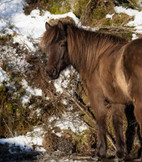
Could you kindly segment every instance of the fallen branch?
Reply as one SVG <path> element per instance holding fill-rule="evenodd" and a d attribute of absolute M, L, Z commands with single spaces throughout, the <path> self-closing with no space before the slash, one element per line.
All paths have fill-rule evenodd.
<path fill-rule="evenodd" d="M 86 111 L 86 109 L 85 111 L 86 107 L 80 103 L 77 102 L 66 89 L 62 87 L 64 93 L 69 97 L 71 101 L 73 101 L 74 104 L 83 112 L 92 123 L 94 123 L 95 126 L 96 124 L 96 123 L 95 119 L 90 116 Z M 114 149 L 117 150 L 115 145 L 114 140 L 112 137 L 112 135 L 110 135 L 110 134 L 107 130 L 107 138 L 112 146 L 113 146 Z M 94 126 L 93 129 L 95 129 Z"/>
<path fill-rule="evenodd" d="M 85 7 L 80 18 L 80 21 L 78 22 L 82 22 L 82 18 L 84 15 L 86 11 L 88 6 L 91 2 L 91 0 L 89 0 L 89 1 Z"/>
<path fill-rule="evenodd" d="M 121 25 L 117 27 L 113 26 L 100 26 L 99 29 L 107 29 L 111 31 L 118 31 L 119 32 L 121 30 L 129 32 L 134 32 L 137 30 L 134 28 L 125 27 L 124 24 Z"/>
<path fill-rule="evenodd" d="M 4 118 L 3 120 L 5 125 L 12 137 L 14 137 L 13 133 L 12 132 L 8 126 Z"/>
<path fill-rule="evenodd" d="M 141 9 L 142 9 L 142 8 L 138 6 L 138 5 L 133 3 L 131 0 L 127 0 L 133 8 L 138 10 Z"/>
<path fill-rule="evenodd" d="M 132 17 L 128 17 L 119 27 L 124 27 L 124 29 L 126 24 L 127 26 L 127 24 L 131 19 L 132 21 Z"/>

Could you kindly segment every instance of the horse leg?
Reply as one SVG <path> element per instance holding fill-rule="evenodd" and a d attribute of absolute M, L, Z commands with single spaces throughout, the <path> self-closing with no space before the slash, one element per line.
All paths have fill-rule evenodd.
<path fill-rule="evenodd" d="M 141 101 L 134 104 L 135 106 L 134 113 L 137 121 L 140 127 L 140 135 L 142 138 L 142 99 Z"/>
<path fill-rule="evenodd" d="M 134 109 L 134 113 L 137 121 L 139 125 L 139 127 L 138 136 L 140 141 L 141 147 L 139 150 L 139 154 L 138 152 L 139 155 L 137 156 L 141 156 L 142 159 L 141 151 L 142 149 L 142 99 L 140 100 L 137 99 L 134 103 L 135 108 Z"/>
<path fill-rule="evenodd" d="M 141 156 L 142 152 L 142 138 L 140 134 L 140 128 L 138 124 L 137 134 L 140 142 L 140 144 L 141 146 L 138 151 L 137 157 L 140 158 L 142 155 Z"/>
<path fill-rule="evenodd" d="M 104 158 L 106 157 L 107 144 L 106 135 L 106 120 L 105 122 L 106 118 L 106 109 L 104 103 L 104 98 L 101 92 L 99 91 L 101 90 L 95 90 L 95 93 L 91 92 L 92 91 L 92 89 L 89 94 L 88 92 L 89 97 L 92 110 L 96 119 L 97 129 L 97 152 L 98 150 L 97 154 L 99 157 Z"/>
<path fill-rule="evenodd" d="M 105 158 L 106 156 L 107 145 L 106 134 L 106 128 L 107 130 L 106 125 L 106 114 L 105 110 L 100 110 L 99 106 L 95 112 L 96 121 L 97 125 L 97 151 L 98 149 L 97 155 L 100 157 Z"/>
<path fill-rule="evenodd" d="M 134 107 L 131 103 L 131 105 L 127 105 L 125 109 L 125 113 L 127 120 L 128 126 L 127 124 L 126 137 L 126 144 L 127 154 L 131 154 L 129 153 L 131 152 L 134 141 L 135 132 L 135 128 L 137 125 L 137 124 L 134 114 Z"/>
<path fill-rule="evenodd" d="M 112 120 L 114 128 L 114 129 L 116 136 L 116 141 L 117 153 L 117 157 L 119 158 L 123 158 L 125 154 L 125 146 L 123 134 L 123 115 L 125 107 L 125 105 L 119 104 L 113 104 L 112 107 Z"/>

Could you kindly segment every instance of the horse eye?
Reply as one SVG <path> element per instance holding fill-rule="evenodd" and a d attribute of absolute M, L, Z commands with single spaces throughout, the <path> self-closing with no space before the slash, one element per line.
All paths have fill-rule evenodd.
<path fill-rule="evenodd" d="M 61 47 L 65 47 L 67 45 L 65 44 L 61 44 Z"/>

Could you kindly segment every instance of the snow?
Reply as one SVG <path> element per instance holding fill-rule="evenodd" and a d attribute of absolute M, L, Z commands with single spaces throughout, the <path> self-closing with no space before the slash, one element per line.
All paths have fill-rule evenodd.
<path fill-rule="evenodd" d="M 26 91 L 26 95 L 22 97 L 22 102 L 23 106 L 27 103 L 31 102 L 30 101 L 30 99 L 32 95 L 35 96 L 42 96 L 42 90 L 37 88 L 33 88 L 29 86 L 27 81 L 24 79 L 23 79 L 21 83 L 23 87 Z"/>
<path fill-rule="evenodd" d="M 5 82 L 9 80 L 9 79 L 5 71 L 0 67 L 0 87 L 4 81 L 5 81 Z"/>
<path fill-rule="evenodd" d="M 72 108 L 72 107 L 68 106 L 66 111 L 63 113 L 62 114 L 60 117 L 57 117 L 54 115 L 50 117 L 49 116 L 48 122 L 52 124 L 49 127 L 51 130 L 53 125 L 53 127 L 59 127 L 61 131 L 60 133 L 56 133 L 56 135 L 60 137 L 61 136 L 63 131 L 65 130 L 69 130 L 68 129 L 75 133 L 81 134 L 84 131 L 88 129 L 88 125 L 85 122 L 84 123 L 80 117 L 81 116 L 77 113 L 74 113 L 74 111 L 71 112 L 70 109 L 74 110 Z M 54 131 L 53 129 L 53 133 L 55 133 Z"/>
<path fill-rule="evenodd" d="M 107 18 L 113 19 L 111 18 L 114 16 L 114 12 L 113 14 L 107 14 L 106 17 Z"/>
<path fill-rule="evenodd" d="M 27 93 L 31 94 L 35 96 L 42 96 L 42 90 L 37 88 L 34 88 L 34 89 L 28 85 L 28 83 L 24 78 L 22 81 L 23 88 L 25 88 Z"/>
<path fill-rule="evenodd" d="M 43 11 L 41 15 L 40 11 L 37 9 L 33 10 L 30 15 L 25 15 L 23 9 L 23 5 L 25 5 L 27 4 L 23 1 L 25 0 L 1 0 L 0 3 L 0 14 L 1 12 L 0 19 L 0 31 L 6 31 L 4 32 L 8 34 L 12 34 L 16 33 L 16 36 L 14 36 L 14 41 L 17 42 L 18 42 L 24 45 L 26 42 L 26 44 L 31 51 L 35 51 L 35 49 L 32 43 L 31 44 L 31 39 L 33 42 L 37 42 L 40 40 L 39 39 L 45 30 L 45 22 L 50 21 L 48 20 L 55 19 L 64 18 L 68 16 L 73 18 L 73 19 L 77 24 L 79 22 L 78 18 L 71 12 L 65 14 L 59 15 L 54 15 L 47 11 Z M 11 27 L 12 29 L 9 28 Z"/>
<path fill-rule="evenodd" d="M 135 34 L 132 34 L 132 40 L 134 40 L 138 38 L 139 37 Z"/>
<path fill-rule="evenodd" d="M 0 0 L 0 35 L 9 34 L 13 35 L 13 41 L 21 44 L 27 47 L 31 51 L 36 51 L 36 46 L 35 48 L 34 43 L 38 43 L 41 36 L 45 30 L 45 23 L 52 19 L 56 19 L 63 18 L 68 17 L 66 16 L 72 17 L 76 24 L 80 25 L 79 23 L 79 19 L 71 12 L 65 14 L 59 15 L 54 15 L 47 11 L 43 11 L 41 12 L 37 9 L 33 10 L 28 16 L 24 14 L 23 6 L 26 5 L 25 0 Z M 10 138 L 4 139 L 0 139 L 0 143 L 4 144 L 5 143 L 9 143 L 12 147 L 12 145 L 19 146 L 23 150 L 28 151 L 34 149 L 34 145 L 37 145 L 36 150 L 45 151 L 41 146 L 42 144 L 42 137 L 44 133 L 40 128 L 36 128 L 31 132 L 27 133 L 25 136 L 21 136 Z M 70 129 L 74 132 L 81 132 L 84 130 L 88 129 L 87 125 L 82 122 L 80 122 L 77 115 L 72 115 L 68 112 L 63 114 L 61 121 L 60 119 L 54 124 L 59 127 L 63 130 L 66 129 Z M 131 9 L 127 9 L 123 7 L 115 7 L 115 12 L 119 14 L 124 13 L 135 18 L 131 21 L 126 25 L 135 27 L 137 33 L 142 33 L 142 11 L 139 11 Z M 23 58 L 23 57 L 16 55 L 16 52 L 10 52 L 13 50 L 10 48 L 5 50 L 1 48 L 0 51 L 3 50 L 7 51 L 9 57 L 5 56 L 7 55 L 0 56 L 0 59 L 4 59 L 2 58 L 5 57 L 10 60 L 12 64 L 24 70 L 23 66 L 27 66 L 27 64 Z M 26 95 L 22 99 L 23 106 L 24 105 L 29 102 L 31 95 L 38 96 L 42 96 L 42 90 L 37 88 L 33 88 L 29 86 L 27 81 L 23 79 L 21 83 L 23 87 L 26 91 Z M 53 83 L 55 87 L 57 92 L 63 93 L 63 88 L 61 87 L 67 88 L 68 86 L 69 80 L 60 78 Z M 3 82 L 7 82 L 9 80 L 8 76 L 4 70 L 0 66 L 0 86 Z M 63 75 L 67 78 L 71 77 L 70 76 L 70 71 L 66 70 Z M 106 17 L 112 19 L 114 14 L 107 14 Z M 49 121 L 50 122 L 54 121 L 57 117 L 52 116 Z M 132 39 L 136 39 L 138 35 L 134 34 Z M 41 110 L 37 108 L 37 114 L 39 114 Z M 63 104 L 67 104 L 66 100 L 63 100 Z M 49 100 L 48 96 L 45 100 Z M 95 28 L 91 30 L 96 30 Z M 11 150 L 8 151 L 12 152 Z M 83 27 L 86 28 L 88 27 Z"/>
<path fill-rule="evenodd" d="M 70 84 L 71 78 L 71 77 L 75 72 L 76 74 L 76 79 L 77 81 L 79 79 L 79 75 L 77 75 L 78 74 L 74 68 L 73 67 L 72 65 L 70 68 L 66 69 L 65 70 L 61 72 L 60 77 L 54 81 L 54 87 L 56 88 L 56 92 L 60 93 L 61 94 L 62 94 L 64 90 L 62 89 L 67 89 Z M 71 89 L 70 91 L 71 95 L 73 93 Z"/>
<path fill-rule="evenodd" d="M 133 9 L 128 9 L 130 8 L 127 9 L 123 7 L 118 7 L 118 6 L 114 8 L 116 13 L 120 13 L 118 14 L 123 13 L 124 13 L 130 16 L 134 17 L 134 20 L 133 20 L 127 23 L 129 24 L 126 25 L 130 26 L 134 26 L 136 30 L 137 33 L 141 33 L 142 35 L 142 11 L 135 10 Z"/>
<path fill-rule="evenodd" d="M 58 120 L 56 117 L 55 123 L 56 121 L 55 126 L 56 127 L 58 127 L 62 130 L 66 130 L 68 129 L 75 133 L 81 133 L 83 131 L 88 129 L 88 127 L 86 123 L 85 123 L 81 120 L 80 119 L 79 115 L 77 114 L 73 114 L 70 112 L 64 112 L 62 115 L 61 119 L 62 119 L 61 121 L 59 117 Z M 49 121 L 52 122 L 53 122 L 55 118 L 53 117 L 51 117 Z"/>
<path fill-rule="evenodd" d="M 22 73 L 26 70 L 24 69 L 29 65 L 26 61 L 25 58 L 26 57 L 21 54 L 19 54 L 16 52 L 16 48 L 6 45 L 4 46 L 1 45 L 0 48 L 0 54 L 1 52 L 0 59 L 0 65 L 3 65 L 3 61 L 5 62 L 9 62 L 9 66 L 10 66 L 9 68 L 13 67 L 14 68 L 18 71 Z"/>
<path fill-rule="evenodd" d="M 21 101 L 23 106 L 24 106 L 28 103 L 30 102 L 30 97 L 26 95 L 22 97 L 21 96 Z"/>
<path fill-rule="evenodd" d="M 10 20 L 12 16 L 18 13 L 22 13 L 23 11 L 23 4 L 24 4 L 26 3 L 22 0 L 1 0 L 0 4 L 2 5 L 0 5 L 1 17 L 4 18 L 6 20 Z"/>
<path fill-rule="evenodd" d="M 55 79 L 54 86 L 56 88 L 56 92 L 63 93 L 62 84 L 62 79 L 60 78 L 56 80 Z"/>
<path fill-rule="evenodd" d="M 71 72 L 69 69 L 67 69 L 63 71 L 61 75 L 60 73 L 60 77 L 54 81 L 54 87 L 56 88 L 56 92 L 58 92 L 62 94 L 63 92 L 63 88 L 67 88 L 69 84 L 70 80 L 70 76 Z"/>
<path fill-rule="evenodd" d="M 31 15 L 25 15 L 24 13 L 23 6 L 26 5 L 25 1 L 23 0 L 1 0 L 0 3 L 0 27 L 1 35 L 4 29 L 5 33 L 12 34 L 14 35 L 14 42 L 19 42 L 24 45 L 25 44 L 30 50 L 35 51 L 35 46 L 34 48 L 33 42 L 38 42 L 41 36 L 45 30 L 45 22 L 47 22 L 52 19 L 56 19 L 63 18 L 68 17 L 66 16 L 72 17 L 76 24 L 79 24 L 79 19 L 71 12 L 60 15 L 54 15 L 47 11 L 42 11 L 42 13 L 37 9 L 33 10 L 30 14 Z M 133 9 L 127 9 L 123 7 L 118 7 L 118 6 L 114 8 L 116 13 L 124 13 L 130 16 L 134 16 L 134 20 L 129 22 L 128 25 L 131 26 L 135 26 L 136 29 L 138 33 L 142 33 L 142 18 L 141 20 L 142 15 L 142 11 L 138 11 Z M 106 17 L 112 19 L 112 18 L 114 14 L 107 14 Z"/>
<path fill-rule="evenodd" d="M 9 152 L 11 153 L 15 153 L 15 152 L 11 150 L 13 150 L 13 146 L 16 147 L 20 147 L 20 151 L 26 151 L 28 152 L 33 150 L 38 151 L 45 152 L 45 150 L 42 146 L 42 142 L 43 140 L 42 136 L 44 135 L 44 131 L 40 128 L 36 127 L 35 128 L 32 132 L 28 132 L 25 136 L 19 136 L 11 138 L 4 139 L 0 139 L 0 143 L 3 144 L 9 144 Z"/>

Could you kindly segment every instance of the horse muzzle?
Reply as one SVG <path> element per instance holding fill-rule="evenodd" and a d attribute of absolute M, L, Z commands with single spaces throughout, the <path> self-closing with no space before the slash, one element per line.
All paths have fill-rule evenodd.
<path fill-rule="evenodd" d="M 50 70 L 46 70 L 46 71 L 48 75 L 51 79 L 57 79 L 59 76 L 59 71 L 55 68 L 54 68 Z"/>

